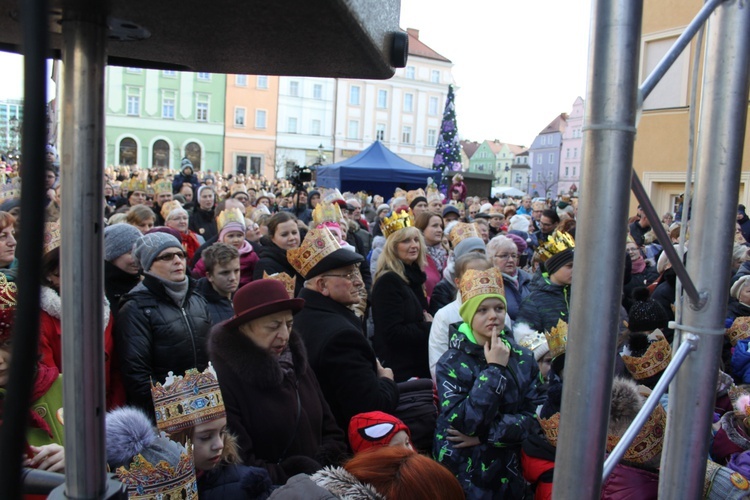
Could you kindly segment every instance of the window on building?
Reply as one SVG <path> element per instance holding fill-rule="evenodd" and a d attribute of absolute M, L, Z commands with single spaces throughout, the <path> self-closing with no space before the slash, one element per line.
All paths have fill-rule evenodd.
<path fill-rule="evenodd" d="M 380 141 L 384 141 L 386 125 L 382 123 L 377 123 L 376 126 L 376 139 Z"/>
<path fill-rule="evenodd" d="M 536 157 L 537 162 L 535 162 L 539 165 L 541 165 L 543 161 L 543 159 L 542 154 L 538 154 Z"/>
<path fill-rule="evenodd" d="M 542 174 L 541 172 L 537 172 L 537 181 L 541 181 L 542 179 Z"/>
<path fill-rule="evenodd" d="M 205 81 L 210 81 L 211 77 L 210 73 L 204 72 L 198 72 L 197 75 L 198 80 Z"/>
<path fill-rule="evenodd" d="M 322 100 L 323 86 L 320 84 L 314 84 L 313 87 L 313 98 L 317 100 Z"/>
<path fill-rule="evenodd" d="M 203 94 L 198 94 L 196 97 L 196 112 L 195 110 L 196 121 L 203 122 L 208 122 L 208 117 L 209 107 L 208 96 Z"/>
<path fill-rule="evenodd" d="M 566 148 L 566 158 L 570 158 L 570 148 Z"/>
<path fill-rule="evenodd" d="M 578 149 L 576 148 L 574 148 L 574 153 L 573 157 L 576 158 L 578 157 Z"/>
<path fill-rule="evenodd" d="M 299 96 L 299 82 L 297 81 L 291 81 L 289 85 L 289 92 L 290 96 L 296 97 Z"/>
<path fill-rule="evenodd" d="M 247 75 L 236 75 L 235 78 L 235 85 L 241 87 L 246 87 L 247 85 Z"/>
<path fill-rule="evenodd" d="M 130 116 L 140 116 L 140 89 L 136 88 L 127 88 L 127 95 L 126 114 Z"/>
<path fill-rule="evenodd" d="M 553 164 L 554 162 L 554 155 L 553 153 L 549 153 L 548 156 L 548 162 L 549 164 Z"/>
<path fill-rule="evenodd" d="M 167 119 L 175 119 L 175 109 L 176 105 L 175 94 L 174 92 L 164 92 L 162 95 L 162 118 Z"/>
<path fill-rule="evenodd" d="M 350 88 L 349 99 L 349 104 L 357 106 L 360 105 L 360 92 L 361 88 L 358 86 L 351 86 Z"/>
<path fill-rule="evenodd" d="M 388 94 L 387 90 L 381 90 L 378 90 L 377 103 L 377 107 L 381 109 L 385 109 L 387 106 Z"/>
<path fill-rule="evenodd" d="M 245 127 L 246 108 L 242 107 L 236 107 L 234 111 L 234 123 L 235 127 Z"/>
<path fill-rule="evenodd" d="M 577 168 L 578 167 L 574 166 L 572 168 L 572 174 L 574 178 L 576 176 L 576 172 Z"/>
<path fill-rule="evenodd" d="M 411 144 L 411 136 L 412 130 L 411 126 L 404 126 L 402 129 L 402 133 L 401 142 L 404 144 Z"/>
<path fill-rule="evenodd" d="M 255 114 L 255 129 L 266 129 L 267 125 L 267 114 L 266 110 L 262 110 L 258 109 Z"/>
<path fill-rule="evenodd" d="M 545 145 L 546 143 L 546 135 L 542 135 L 541 138 L 541 145 Z"/>
<path fill-rule="evenodd" d="M 185 147 L 185 155 L 192 163 L 195 171 L 202 169 L 201 168 L 202 150 L 199 144 L 195 142 L 189 142 Z"/>
<path fill-rule="evenodd" d="M 126 70 L 127 73 L 139 74 L 142 73 L 143 69 L 142 68 L 132 67 L 127 67 Z"/>
<path fill-rule="evenodd" d="M 268 76 L 266 75 L 258 75 L 257 78 L 256 83 L 256 87 L 259 89 L 268 89 Z"/>
<path fill-rule="evenodd" d="M 554 173 L 551 171 L 550 170 L 547 174 L 547 179 L 550 181 L 554 180 Z"/>
<path fill-rule="evenodd" d="M 289 117 L 287 123 L 287 131 L 290 133 L 296 134 L 297 132 L 297 118 L 295 117 Z"/>
<path fill-rule="evenodd" d="M 348 125 L 347 139 L 358 139 L 359 137 L 359 121 L 355 120 L 349 120 Z"/>
<path fill-rule="evenodd" d="M 119 146 L 119 165 L 136 165 L 138 162 L 138 151 L 137 144 L 133 138 L 128 137 L 121 139 Z"/>
<path fill-rule="evenodd" d="M 162 76 L 166 77 L 170 77 L 173 78 L 177 76 L 177 72 L 173 70 L 165 70 L 162 72 Z"/>
<path fill-rule="evenodd" d="M 683 51 L 644 102 L 643 109 L 657 109 L 687 106 L 687 92 L 689 76 L 689 51 Z M 642 69 L 641 74 L 642 81 L 648 76 L 671 47 L 677 39 L 677 36 L 661 39 L 646 41 L 643 48 L 641 65 Z"/>
<path fill-rule="evenodd" d="M 567 165 L 565 168 L 565 177 L 567 178 L 569 175 L 569 168 Z"/>
<path fill-rule="evenodd" d="M 436 146 L 437 142 L 437 130 L 435 129 L 428 129 L 427 134 L 427 140 L 426 145 L 432 147 Z"/>
<path fill-rule="evenodd" d="M 434 83 L 440 83 L 440 71 L 438 70 L 431 70 L 431 82 Z"/>
<path fill-rule="evenodd" d="M 159 167 L 169 167 L 170 147 L 168 143 L 164 140 L 161 139 L 154 142 L 152 149 L 152 166 Z"/>
<path fill-rule="evenodd" d="M 415 67 L 413 66 L 407 66 L 405 72 L 405 77 L 408 79 L 415 79 L 415 73 L 416 75 Z"/>
<path fill-rule="evenodd" d="M 436 97 L 431 97 L 429 98 L 428 107 L 428 114 L 431 115 L 437 115 L 438 113 L 438 98 Z"/>
<path fill-rule="evenodd" d="M 311 134 L 314 135 L 321 135 L 321 120 L 313 119 L 311 123 Z"/>
<path fill-rule="evenodd" d="M 413 102 L 414 96 L 410 93 L 406 93 L 404 96 L 404 100 L 403 111 L 406 112 L 412 112 L 413 110 Z"/>

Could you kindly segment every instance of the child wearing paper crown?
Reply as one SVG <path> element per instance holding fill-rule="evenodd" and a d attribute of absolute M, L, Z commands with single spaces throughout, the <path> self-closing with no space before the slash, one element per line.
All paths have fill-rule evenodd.
<path fill-rule="evenodd" d="M 530 494 L 521 473 L 520 462 L 521 445 L 534 425 L 534 411 L 541 402 L 539 369 L 532 352 L 517 345 L 505 331 L 506 304 L 503 292 L 502 276 L 497 268 L 485 270 L 467 270 L 461 280 L 459 287 L 463 302 L 459 310 L 463 322 L 451 326 L 450 348 L 439 360 L 436 370 L 437 391 L 441 403 L 433 449 L 435 459 L 456 474 L 468 498 L 477 499 L 506 498 L 522 498 Z M 480 444 L 467 447 L 456 432 L 478 438 Z"/>

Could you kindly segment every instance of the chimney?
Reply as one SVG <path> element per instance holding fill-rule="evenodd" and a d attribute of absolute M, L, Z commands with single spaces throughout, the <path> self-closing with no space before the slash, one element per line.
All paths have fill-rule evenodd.
<path fill-rule="evenodd" d="M 417 29 L 411 28 L 407 28 L 407 33 L 417 39 L 419 39 L 419 30 Z"/>

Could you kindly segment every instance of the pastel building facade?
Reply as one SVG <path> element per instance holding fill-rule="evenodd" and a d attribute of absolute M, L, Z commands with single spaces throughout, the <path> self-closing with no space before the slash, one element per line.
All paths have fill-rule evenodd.
<path fill-rule="evenodd" d="M 557 190 L 559 194 L 564 194 L 576 192 L 580 189 L 580 181 L 582 162 L 583 139 L 582 132 L 584 120 L 584 101 L 579 95 L 574 102 L 570 113 L 567 120 L 567 126 L 563 134 L 561 154 L 560 169 L 558 175 L 559 179 Z"/>
<path fill-rule="evenodd" d="M 530 195 L 542 197 L 556 197 L 558 190 L 560 158 L 562 143 L 562 136 L 567 124 L 567 114 L 561 113 L 551 123 L 540 132 L 534 140 L 530 148 L 530 155 L 529 159 L 531 168 Z"/>

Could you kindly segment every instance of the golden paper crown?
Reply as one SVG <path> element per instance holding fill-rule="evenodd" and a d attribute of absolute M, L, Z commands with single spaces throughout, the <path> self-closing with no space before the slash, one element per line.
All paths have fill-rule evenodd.
<path fill-rule="evenodd" d="M 127 188 L 130 193 L 137 191 L 148 193 L 148 189 L 147 182 L 137 177 L 133 177 L 127 184 Z"/>
<path fill-rule="evenodd" d="M 548 419 L 544 419 L 538 416 L 537 415 L 537 419 L 544 433 L 547 440 L 552 446 L 556 447 L 558 438 L 559 427 L 560 423 L 560 412 L 557 412 L 549 417 Z"/>
<path fill-rule="evenodd" d="M 188 441 L 182 452 L 179 460 L 175 467 L 171 466 L 165 459 L 153 465 L 140 454 L 136 455 L 128 468 L 120 467 L 116 470 L 116 476 L 127 488 L 129 500 L 157 500 L 170 498 L 174 499 L 197 500 L 198 494 L 196 478 L 190 441 Z"/>
<path fill-rule="evenodd" d="M 537 332 L 529 332 L 518 339 L 518 345 L 527 349 L 533 352 L 538 348 L 547 342 L 545 335 L 541 333 Z"/>
<path fill-rule="evenodd" d="M 169 193 L 170 195 L 172 192 L 172 185 L 170 181 L 166 180 L 160 180 L 153 183 L 153 190 L 155 194 Z"/>
<path fill-rule="evenodd" d="M 649 378 L 663 371 L 667 366 L 671 359 L 671 347 L 663 335 L 659 330 L 656 330 L 648 336 L 649 340 L 653 340 L 643 355 L 639 357 L 623 354 L 621 356 L 626 367 L 635 380 L 641 380 Z"/>
<path fill-rule="evenodd" d="M 17 304 L 17 286 L 15 282 L 10 282 L 4 273 L 0 273 L 0 310 L 9 309 L 14 309 Z"/>
<path fill-rule="evenodd" d="M 269 276 L 264 269 L 263 274 L 263 279 L 270 279 L 274 280 L 279 281 L 284 285 L 291 300 L 294 298 L 296 282 L 296 276 L 290 276 L 284 272 L 275 273 Z"/>
<path fill-rule="evenodd" d="M 556 231 L 551 235 L 550 235 L 547 241 L 539 245 L 537 252 L 540 260 L 544 262 L 551 257 L 556 254 L 566 250 L 575 248 L 575 241 L 569 234 L 561 231 Z"/>
<path fill-rule="evenodd" d="M 178 208 L 183 208 L 180 202 L 176 200 L 170 200 L 162 205 L 160 212 L 163 219 L 166 220 L 170 213 L 174 210 Z"/>
<path fill-rule="evenodd" d="M 420 189 L 408 191 L 406 194 L 407 204 L 411 205 L 411 204 L 414 200 L 415 199 L 419 197 L 424 197 L 426 200 L 426 195 L 423 189 L 419 188 Z"/>
<path fill-rule="evenodd" d="M 327 190 L 321 193 L 321 202 L 323 202 L 331 204 L 338 201 L 345 202 L 344 198 L 340 191 L 336 188 Z"/>
<path fill-rule="evenodd" d="M 341 247 L 331 232 L 327 227 L 323 226 L 309 231 L 299 248 L 291 249 L 287 250 L 287 260 L 299 274 L 306 278 L 308 274 L 322 259 L 341 248 Z"/>
<path fill-rule="evenodd" d="M 56 248 L 60 247 L 61 243 L 61 235 L 60 226 L 58 222 L 45 222 L 45 228 L 43 242 L 43 255 L 48 253 Z"/>
<path fill-rule="evenodd" d="M 471 237 L 475 237 L 479 238 L 479 234 L 475 225 L 471 223 L 467 223 L 459 222 L 452 228 L 449 234 L 449 238 L 453 249 L 462 241 L 466 239 Z"/>
<path fill-rule="evenodd" d="M 359 191 L 353 196 L 361 202 L 361 207 L 363 208 L 367 205 L 369 200 L 371 199 L 369 195 L 365 192 L 363 191 Z"/>
<path fill-rule="evenodd" d="M 236 207 L 235 208 L 223 210 L 217 218 L 216 220 L 217 224 L 217 230 L 220 232 L 228 223 L 232 222 L 241 224 L 243 228 L 246 226 L 245 222 L 245 218 L 240 209 Z"/>
<path fill-rule="evenodd" d="M 230 186 L 230 197 L 235 195 L 237 193 L 243 193 L 248 194 L 248 192 L 247 187 L 242 183 L 236 182 Z"/>
<path fill-rule="evenodd" d="M 438 187 L 428 186 L 426 192 L 426 196 L 428 204 L 435 201 L 442 202 L 441 192 L 436 188 Z"/>
<path fill-rule="evenodd" d="M 494 266 L 489 269 L 485 270 L 479 270 L 469 269 L 465 272 L 460 281 L 459 288 L 461 296 L 461 301 L 464 303 L 477 296 L 490 294 L 504 296 L 504 288 L 501 271 Z"/>
<path fill-rule="evenodd" d="M 170 434 L 187 429 L 199 424 L 212 421 L 225 416 L 226 412 L 219 384 L 210 362 L 205 371 L 201 372 L 194 368 L 186 371 L 184 376 L 175 377 L 171 371 L 164 384 L 158 383 L 150 388 L 155 411 L 156 421 L 158 429 Z"/>
<path fill-rule="evenodd" d="M 339 205 L 335 203 L 330 203 L 323 201 L 318 203 L 313 211 L 312 216 L 313 223 L 316 225 L 326 222 L 332 222 L 339 223 L 343 218 L 343 216 Z"/>
<path fill-rule="evenodd" d="M 726 330 L 726 334 L 733 348 L 741 340 L 750 338 L 750 316 L 746 316 L 744 317 L 739 317 L 735 318 L 731 326 Z"/>
<path fill-rule="evenodd" d="M 414 226 L 414 218 L 411 210 L 402 210 L 396 214 L 395 210 L 390 217 L 386 217 L 381 223 L 380 225 L 383 235 L 387 238 L 392 234 L 404 228 Z"/>
<path fill-rule="evenodd" d="M 455 206 L 460 211 L 461 211 L 465 210 L 465 206 L 464 202 L 458 201 L 453 201 L 453 200 L 449 203 Z"/>
<path fill-rule="evenodd" d="M 559 319 L 557 325 L 548 332 L 544 332 L 550 352 L 551 356 L 553 360 L 560 355 L 565 353 L 567 341 L 568 329 L 568 324 L 561 319 Z"/>
<path fill-rule="evenodd" d="M 403 197 L 405 198 L 407 196 L 407 192 L 404 189 L 400 188 L 396 188 L 394 192 L 393 199 Z"/>
<path fill-rule="evenodd" d="M 657 404 L 654 410 L 639 433 L 637 435 L 632 444 L 627 450 L 622 459 L 626 461 L 639 464 L 645 464 L 653 460 L 657 455 L 661 453 L 662 449 L 666 426 L 666 412 L 661 404 Z M 622 436 L 616 436 L 608 433 L 606 450 L 610 453 L 620 440 Z"/>

